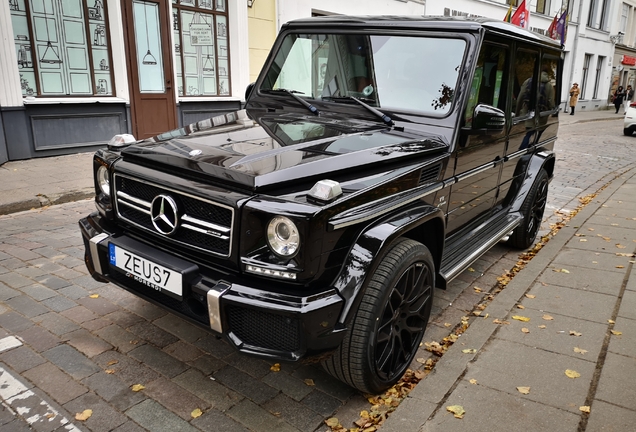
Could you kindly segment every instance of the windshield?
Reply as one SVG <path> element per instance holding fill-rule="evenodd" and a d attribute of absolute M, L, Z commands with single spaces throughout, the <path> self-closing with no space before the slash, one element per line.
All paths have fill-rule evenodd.
<path fill-rule="evenodd" d="M 353 96 L 373 106 L 398 111 L 408 111 L 440 116 L 446 114 L 451 108 L 466 45 L 465 40 L 449 38 L 348 34 L 290 34 L 285 37 L 277 54 L 265 77 L 260 90 L 288 89 L 303 97 L 321 100 L 337 100 L 344 97 Z"/>

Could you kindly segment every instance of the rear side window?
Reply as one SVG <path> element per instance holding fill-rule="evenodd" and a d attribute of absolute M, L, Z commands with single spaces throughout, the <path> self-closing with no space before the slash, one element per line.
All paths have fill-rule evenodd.
<path fill-rule="evenodd" d="M 513 86 L 513 117 L 533 117 L 535 113 L 537 82 L 535 78 L 538 64 L 538 52 L 523 50 L 517 50 L 514 61 Z"/>

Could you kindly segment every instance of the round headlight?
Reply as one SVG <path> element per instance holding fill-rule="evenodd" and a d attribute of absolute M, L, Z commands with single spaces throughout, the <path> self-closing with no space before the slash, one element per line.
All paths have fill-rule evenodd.
<path fill-rule="evenodd" d="M 109 173 L 107 167 L 102 165 L 98 169 L 96 174 L 97 180 L 98 185 L 100 189 L 105 195 L 109 196 L 110 194 Z"/>
<path fill-rule="evenodd" d="M 295 255 L 299 248 L 300 243 L 300 239 L 297 227 L 291 220 L 286 217 L 280 216 L 275 216 L 269 223 L 267 229 L 267 237 L 268 243 L 273 252 L 282 257 L 286 258 L 290 258 Z"/>

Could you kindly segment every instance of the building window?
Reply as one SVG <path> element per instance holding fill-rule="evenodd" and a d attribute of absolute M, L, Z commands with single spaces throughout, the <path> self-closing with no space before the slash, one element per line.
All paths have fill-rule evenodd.
<path fill-rule="evenodd" d="M 506 4 L 511 5 L 515 7 L 518 6 L 518 0 L 506 0 Z"/>
<path fill-rule="evenodd" d="M 602 68 L 605 58 L 604 56 L 599 56 L 597 60 L 596 72 L 594 88 L 593 96 L 593 100 L 598 98 L 598 93 L 600 85 Z"/>
<path fill-rule="evenodd" d="M 601 14 L 599 22 L 600 26 L 599 28 L 603 30 L 608 31 L 609 29 L 609 19 L 611 3 L 611 0 L 602 0 L 602 3 Z"/>
<path fill-rule="evenodd" d="M 179 96 L 230 96 L 230 73 L 228 20 L 226 0 L 172 0 L 173 6 L 173 18 L 174 48 L 177 67 L 178 92 Z"/>
<path fill-rule="evenodd" d="M 590 5 L 589 11 L 588 15 L 587 26 L 592 28 L 599 29 L 607 31 L 608 29 L 609 14 L 609 10 L 611 5 L 611 0 L 591 0 Z"/>
<path fill-rule="evenodd" d="M 592 54 L 585 54 L 585 58 L 584 59 L 582 75 L 581 84 L 581 94 L 580 99 L 584 99 L 586 91 L 586 86 L 588 79 L 588 74 L 590 63 L 592 58 Z"/>
<path fill-rule="evenodd" d="M 625 34 L 627 26 L 628 19 L 630 11 L 630 6 L 624 3 L 622 5 L 622 11 L 620 21 L 620 26 L 619 31 Z"/>
<path fill-rule="evenodd" d="M 538 13 L 545 14 L 549 14 L 550 12 L 550 0 L 537 0 L 536 11 Z"/>
<path fill-rule="evenodd" d="M 9 0 L 16 53 L 23 96 L 61 96 L 112 95 L 111 53 L 106 9 L 103 0 Z"/>

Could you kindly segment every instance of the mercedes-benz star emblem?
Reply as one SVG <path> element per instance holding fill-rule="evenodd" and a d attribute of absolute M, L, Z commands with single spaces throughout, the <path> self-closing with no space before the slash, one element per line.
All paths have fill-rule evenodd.
<path fill-rule="evenodd" d="M 151 216 L 153 225 L 157 231 L 165 235 L 170 235 L 175 232 L 179 225 L 179 218 L 178 207 L 174 199 L 167 195 L 158 195 L 153 200 L 151 204 Z"/>

